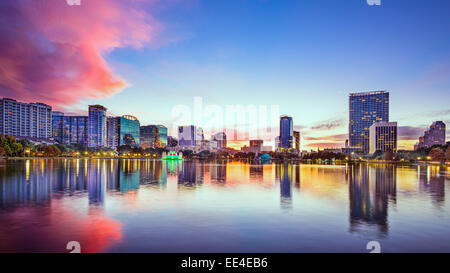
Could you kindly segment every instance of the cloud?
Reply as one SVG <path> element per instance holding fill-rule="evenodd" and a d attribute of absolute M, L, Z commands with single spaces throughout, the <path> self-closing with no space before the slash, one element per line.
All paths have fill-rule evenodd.
<path fill-rule="evenodd" d="M 337 134 L 335 135 L 324 136 L 316 137 L 312 137 L 304 136 L 303 139 L 307 141 L 329 141 L 344 142 L 348 138 L 348 134 Z"/>
<path fill-rule="evenodd" d="M 421 127 L 405 126 L 399 126 L 398 129 L 398 140 L 418 140 L 418 139 L 424 132 L 427 128 L 426 126 Z"/>
<path fill-rule="evenodd" d="M 316 143 L 310 143 L 306 145 L 305 146 L 305 147 L 312 148 L 319 148 L 323 149 L 328 148 L 339 148 L 343 147 L 343 144 L 330 142 L 318 142 Z"/>
<path fill-rule="evenodd" d="M 315 125 L 311 126 L 311 130 L 329 130 L 343 127 L 345 124 L 345 123 L 344 119 L 332 119 L 324 121 L 323 121 Z"/>
<path fill-rule="evenodd" d="M 76 103 L 83 99 L 92 98 L 104 98 L 121 91 L 128 84 L 125 80 L 114 74 L 103 56 L 117 48 L 128 47 L 140 48 L 145 45 L 154 43 L 158 34 L 162 29 L 162 25 L 140 7 L 142 1 L 101 0 L 82 1 L 81 6 L 68 6 L 64 0 L 16 0 L 14 1 L 1 1 L 0 6 L 0 95 L 26 101 L 39 101 L 53 105 L 57 108 Z"/>

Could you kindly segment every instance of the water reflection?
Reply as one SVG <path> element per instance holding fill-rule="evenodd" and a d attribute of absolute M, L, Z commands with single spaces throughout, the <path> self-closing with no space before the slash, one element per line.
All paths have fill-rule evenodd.
<path fill-rule="evenodd" d="M 387 165 L 371 167 L 364 165 L 350 165 L 347 170 L 347 175 L 349 186 L 350 222 L 350 227 L 351 231 L 362 231 L 359 229 L 365 227 L 365 224 L 374 225 L 378 227 L 380 233 L 385 234 L 388 232 L 388 204 L 391 203 L 395 204 L 396 200 L 396 182 L 397 170 L 395 165 Z"/>
<path fill-rule="evenodd" d="M 445 201 L 446 182 L 448 178 L 447 169 L 436 167 L 381 165 L 318 166 L 283 163 L 279 164 L 249 164 L 240 162 L 168 161 L 131 159 L 123 160 L 102 159 L 48 160 L 0 160 L 0 220 L 7 224 L 0 228 L 0 240 L 12 231 L 7 227 L 30 222 L 47 225 L 53 229 L 63 229 L 93 241 L 95 236 L 102 237 L 102 241 L 91 246 L 92 251 L 98 251 L 120 241 L 122 237 L 122 222 L 105 215 L 106 208 L 115 209 L 111 204 L 120 203 L 121 198 L 133 198 L 134 206 L 127 213 L 141 207 L 157 210 L 152 198 L 166 206 L 178 202 L 195 202 L 188 198 L 183 200 L 185 190 L 202 192 L 202 207 L 197 210 L 207 214 L 206 218 L 220 213 L 223 208 L 224 214 L 233 219 L 239 217 L 228 213 L 246 208 L 252 209 L 247 218 L 261 216 L 252 222 L 264 227 L 265 211 L 272 209 L 272 216 L 281 211 L 291 221 L 311 221 L 310 225 L 324 226 L 331 225 L 345 225 L 345 230 L 350 234 L 375 235 L 386 239 L 392 231 L 392 213 L 398 210 L 397 200 L 408 200 L 401 213 L 410 213 L 408 205 L 412 204 L 415 209 L 426 206 L 421 198 L 425 197 L 433 209 L 443 211 L 447 209 Z M 91 227 L 97 235 L 81 235 L 81 227 Z M 203 202 L 208 202 L 208 196 L 214 196 L 207 207 Z M 7 246 L 11 246 L 16 243 L 11 239 Z M 167 193 L 161 197 L 155 191 Z M 53 227 L 54 220 L 62 222 Z M 32 251 L 41 249 L 36 244 Z M 29 249 L 21 245 L 17 249 Z M 224 198 L 221 203 L 214 200 Z M 441 226 L 450 224 L 444 221 Z M 265 209 L 257 211 L 258 206 Z M 226 192 L 224 188 L 234 190 Z M 434 219 L 438 222 L 446 219 Z M 330 235 L 334 232 L 330 226 Z M 36 229 L 35 234 L 41 234 Z M 96 230 L 101 227 L 105 230 Z"/>

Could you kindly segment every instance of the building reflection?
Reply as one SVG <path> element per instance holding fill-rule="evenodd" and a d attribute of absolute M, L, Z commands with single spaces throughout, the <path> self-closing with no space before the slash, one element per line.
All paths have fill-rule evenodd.
<path fill-rule="evenodd" d="M 151 160 L 145 160 L 140 162 L 139 184 L 144 185 L 150 185 L 157 186 L 162 188 L 166 187 L 167 183 L 167 177 L 168 173 L 167 166 L 167 162 L 163 161 Z"/>
<path fill-rule="evenodd" d="M 20 162 L 24 164 L 19 164 L 13 168 L 9 168 L 5 165 L 0 166 L 0 202 L 1 208 L 11 208 L 25 204 L 36 204 L 40 205 L 49 203 L 51 200 L 51 193 L 52 189 L 51 184 L 51 180 L 46 177 L 42 171 L 41 163 L 45 165 L 45 161 L 29 160 Z"/>
<path fill-rule="evenodd" d="M 292 164 L 284 163 L 282 164 L 276 165 L 276 171 L 275 173 L 280 183 L 280 204 L 282 209 L 291 209 L 292 207 L 291 184 L 293 180 L 294 176 L 294 167 Z"/>
<path fill-rule="evenodd" d="M 438 166 L 418 166 L 419 184 L 419 191 L 428 195 L 432 198 L 432 202 L 436 207 L 440 207 L 444 205 L 445 197 L 445 174 L 441 172 L 441 168 Z"/>
<path fill-rule="evenodd" d="M 249 174 L 250 180 L 255 180 L 259 181 L 263 179 L 263 167 L 265 167 L 261 164 L 251 164 L 249 168 Z"/>
<path fill-rule="evenodd" d="M 371 166 L 361 164 L 348 166 L 347 171 L 347 177 L 349 185 L 350 223 L 350 230 L 353 232 L 358 232 L 369 226 L 376 226 L 379 232 L 383 235 L 388 233 L 388 203 L 396 204 L 396 179 L 397 173 L 395 165 Z"/>
<path fill-rule="evenodd" d="M 226 163 L 216 163 L 218 164 L 213 164 L 211 167 L 211 181 L 221 183 L 226 183 L 226 178 L 227 172 Z"/>
<path fill-rule="evenodd" d="M 196 185 L 197 179 L 197 164 L 194 162 L 190 161 L 186 161 L 182 166 L 179 172 L 178 173 L 178 185 L 183 185 L 187 187 L 190 187 Z"/>

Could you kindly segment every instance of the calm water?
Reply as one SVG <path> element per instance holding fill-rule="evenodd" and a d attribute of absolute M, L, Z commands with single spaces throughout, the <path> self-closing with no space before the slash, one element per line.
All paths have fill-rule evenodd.
<path fill-rule="evenodd" d="M 83 252 L 367 252 L 366 243 L 372 240 L 380 241 L 382 252 L 450 252 L 450 202 L 446 196 L 450 189 L 450 169 L 424 166 L 398 167 L 391 165 L 361 165 L 335 166 L 276 164 L 253 165 L 237 162 L 220 163 L 214 162 L 167 162 L 154 160 L 66 159 L 37 159 L 33 160 L 0 160 L 0 252 L 66 252 L 67 241 L 80 241 Z"/>

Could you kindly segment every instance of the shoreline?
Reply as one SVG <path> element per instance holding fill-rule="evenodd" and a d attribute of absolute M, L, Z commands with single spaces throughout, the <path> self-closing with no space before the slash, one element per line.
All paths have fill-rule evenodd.
<path fill-rule="evenodd" d="M 363 163 L 372 164 L 389 165 L 387 164 L 406 166 L 416 165 L 439 166 L 450 167 L 450 162 L 440 163 L 442 162 L 428 161 L 405 162 L 399 161 L 392 161 L 370 160 L 337 160 L 333 161 L 315 160 L 293 159 L 274 159 L 262 160 L 228 159 L 219 159 L 197 158 L 184 158 L 185 161 L 198 160 L 223 161 L 243 161 L 261 163 L 259 162 L 282 163 L 298 163 L 306 165 L 339 165 L 348 164 Z M 145 157 L 69 157 L 59 156 L 57 157 L 0 157 L 0 160 L 27 160 L 42 159 L 46 160 L 51 159 L 69 159 L 71 160 L 82 159 L 140 159 L 162 160 L 161 158 Z"/>

